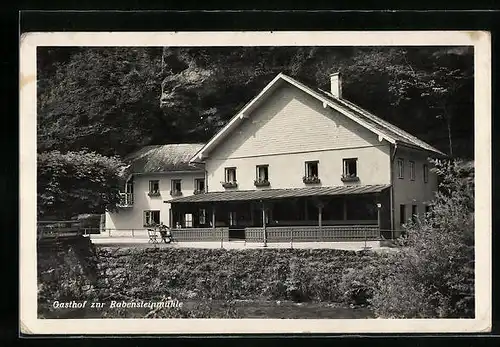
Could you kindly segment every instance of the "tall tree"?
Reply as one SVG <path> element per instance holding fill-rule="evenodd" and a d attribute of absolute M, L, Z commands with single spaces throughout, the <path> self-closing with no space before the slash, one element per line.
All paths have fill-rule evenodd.
<path fill-rule="evenodd" d="M 63 219 L 86 213 L 95 214 L 103 214 L 105 209 L 114 210 L 119 200 L 120 184 L 123 180 L 123 175 L 125 164 L 115 157 L 107 157 L 91 152 L 68 152 L 63 154 L 58 151 L 50 151 L 38 155 L 37 165 L 38 215 L 41 219 L 48 216 Z"/>

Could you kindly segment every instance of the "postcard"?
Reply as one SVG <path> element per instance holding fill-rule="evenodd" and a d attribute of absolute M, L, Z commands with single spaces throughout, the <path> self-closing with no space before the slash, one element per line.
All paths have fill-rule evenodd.
<path fill-rule="evenodd" d="M 393 333 L 486 332 L 491 329 L 491 59 L 490 34 L 478 31 L 234 32 L 28 32 L 20 37 L 20 329 L 23 334 L 182 334 Z"/>

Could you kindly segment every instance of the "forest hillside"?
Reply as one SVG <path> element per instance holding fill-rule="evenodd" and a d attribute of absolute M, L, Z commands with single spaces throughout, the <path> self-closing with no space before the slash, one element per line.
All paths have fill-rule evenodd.
<path fill-rule="evenodd" d="M 157 144 L 206 141 L 281 71 L 311 86 L 329 90 L 329 73 L 340 71 L 343 81 L 343 97 L 359 105 L 378 116 L 396 125 L 447 153 L 471 159 L 473 155 L 474 112 L 473 85 L 473 49 L 466 47 L 372 47 L 364 48 L 342 47 L 93 47 L 39 47 L 38 55 L 38 152 L 53 150 L 65 151 L 78 151 L 85 148 L 106 156 L 116 155 L 123 156 L 144 145 Z"/>

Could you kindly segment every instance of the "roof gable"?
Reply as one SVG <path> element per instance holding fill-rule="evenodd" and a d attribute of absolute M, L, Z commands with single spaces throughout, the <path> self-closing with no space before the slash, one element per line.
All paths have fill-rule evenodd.
<path fill-rule="evenodd" d="M 421 140 L 401 129 L 385 121 L 354 104 L 344 99 L 338 98 L 329 93 L 319 89 L 315 90 L 282 73 L 280 73 L 254 98 L 248 103 L 217 133 L 191 158 L 191 162 L 196 162 L 202 160 L 220 143 L 257 107 L 272 94 L 273 91 L 283 83 L 288 83 L 294 86 L 303 92 L 308 94 L 322 102 L 324 108 L 329 107 L 337 111 L 379 136 L 380 141 L 385 140 L 394 144 L 398 143 L 422 150 L 435 153 L 441 155 L 445 154 Z"/>

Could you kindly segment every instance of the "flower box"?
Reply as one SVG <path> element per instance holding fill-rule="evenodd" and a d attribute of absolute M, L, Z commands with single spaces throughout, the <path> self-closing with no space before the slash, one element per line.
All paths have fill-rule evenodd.
<path fill-rule="evenodd" d="M 359 177 L 350 175 L 342 175 L 341 180 L 341 181 L 346 182 L 355 182 L 359 181 Z"/>
<path fill-rule="evenodd" d="M 147 194 L 151 197 L 156 197 L 160 196 L 160 192 L 158 191 L 153 191 L 155 192 L 150 192 Z"/>
<path fill-rule="evenodd" d="M 205 193 L 205 190 L 194 190 L 193 193 L 193 195 L 196 195 Z"/>
<path fill-rule="evenodd" d="M 237 187 L 237 182 L 233 181 L 234 182 L 221 182 L 222 186 L 225 188 L 233 188 Z"/>
<path fill-rule="evenodd" d="M 303 182 L 306 184 L 316 184 L 320 183 L 320 181 L 319 177 L 314 176 L 310 177 L 304 176 L 303 178 Z"/>
<path fill-rule="evenodd" d="M 271 185 L 269 181 L 264 179 L 265 180 L 256 180 L 254 181 L 254 185 L 257 187 L 263 187 Z"/>
<path fill-rule="evenodd" d="M 182 194 L 182 192 L 180 191 L 170 191 L 170 195 L 174 197 L 181 196 Z"/>

